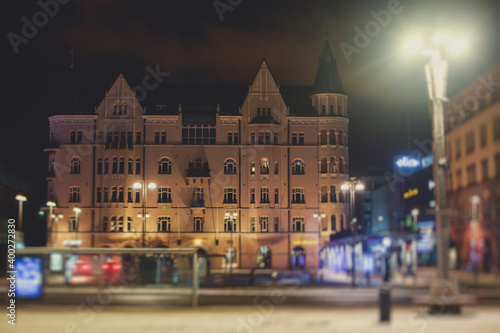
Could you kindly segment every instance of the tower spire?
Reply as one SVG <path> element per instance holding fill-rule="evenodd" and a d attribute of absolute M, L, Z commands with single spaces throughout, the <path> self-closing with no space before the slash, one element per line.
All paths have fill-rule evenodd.
<path fill-rule="evenodd" d="M 326 31 L 325 36 L 325 40 L 322 53 L 319 59 L 318 71 L 317 72 L 314 84 L 314 94 L 323 93 L 332 93 L 345 94 L 341 80 L 337 69 L 335 57 L 333 55 L 328 38 L 328 34 Z"/>

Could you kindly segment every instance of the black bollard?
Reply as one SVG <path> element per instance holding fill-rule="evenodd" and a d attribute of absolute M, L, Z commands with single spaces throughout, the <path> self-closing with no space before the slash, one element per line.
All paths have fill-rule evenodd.
<path fill-rule="evenodd" d="M 389 285 L 385 284 L 379 289 L 379 297 L 380 317 L 380 321 L 383 322 L 389 322 L 390 320 L 391 303 L 390 296 L 390 289 Z"/>

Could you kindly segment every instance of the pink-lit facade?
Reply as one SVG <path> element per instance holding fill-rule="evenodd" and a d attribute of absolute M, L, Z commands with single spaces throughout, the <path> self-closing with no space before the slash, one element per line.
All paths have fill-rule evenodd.
<path fill-rule="evenodd" d="M 46 149 L 49 158 L 48 199 L 55 201 L 54 218 L 48 218 L 48 246 L 111 247 L 195 247 L 210 255 L 226 255 L 229 261 L 216 257 L 210 259 L 212 269 L 230 265 L 239 268 L 268 267 L 285 269 L 296 267 L 313 268 L 318 266 L 319 247 L 330 240 L 330 235 L 348 228 L 349 207 L 339 187 L 348 179 L 348 126 L 347 101 L 328 42 L 325 42 L 308 110 L 290 110 L 267 64 L 263 61 L 238 110 L 221 110 L 218 105 L 212 105 L 214 112 L 194 113 L 180 105 L 174 113 L 162 113 L 163 105 L 157 105 L 155 114 L 150 114 L 138 100 L 123 76 L 119 76 L 92 115 L 58 115 L 50 117 L 50 147 Z M 76 219 L 75 206 L 81 210 Z M 157 188 L 148 188 L 152 182 Z"/>

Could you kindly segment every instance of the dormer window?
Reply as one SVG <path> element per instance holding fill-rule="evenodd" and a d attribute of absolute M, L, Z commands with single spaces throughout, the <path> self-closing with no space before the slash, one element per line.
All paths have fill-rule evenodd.
<path fill-rule="evenodd" d="M 156 105 L 156 110 L 166 110 L 166 105 Z"/>

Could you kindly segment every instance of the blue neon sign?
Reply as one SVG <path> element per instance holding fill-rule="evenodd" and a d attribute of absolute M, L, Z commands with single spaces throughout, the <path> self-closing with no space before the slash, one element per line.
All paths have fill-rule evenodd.
<path fill-rule="evenodd" d="M 42 294 L 42 262 L 39 257 L 31 256 L 23 256 L 17 258 L 15 262 L 15 268 L 17 272 L 16 281 L 16 298 L 40 298 Z"/>
<path fill-rule="evenodd" d="M 416 158 L 409 156 L 402 156 L 395 162 L 398 167 L 401 168 L 416 168 L 420 166 L 420 160 Z"/>

